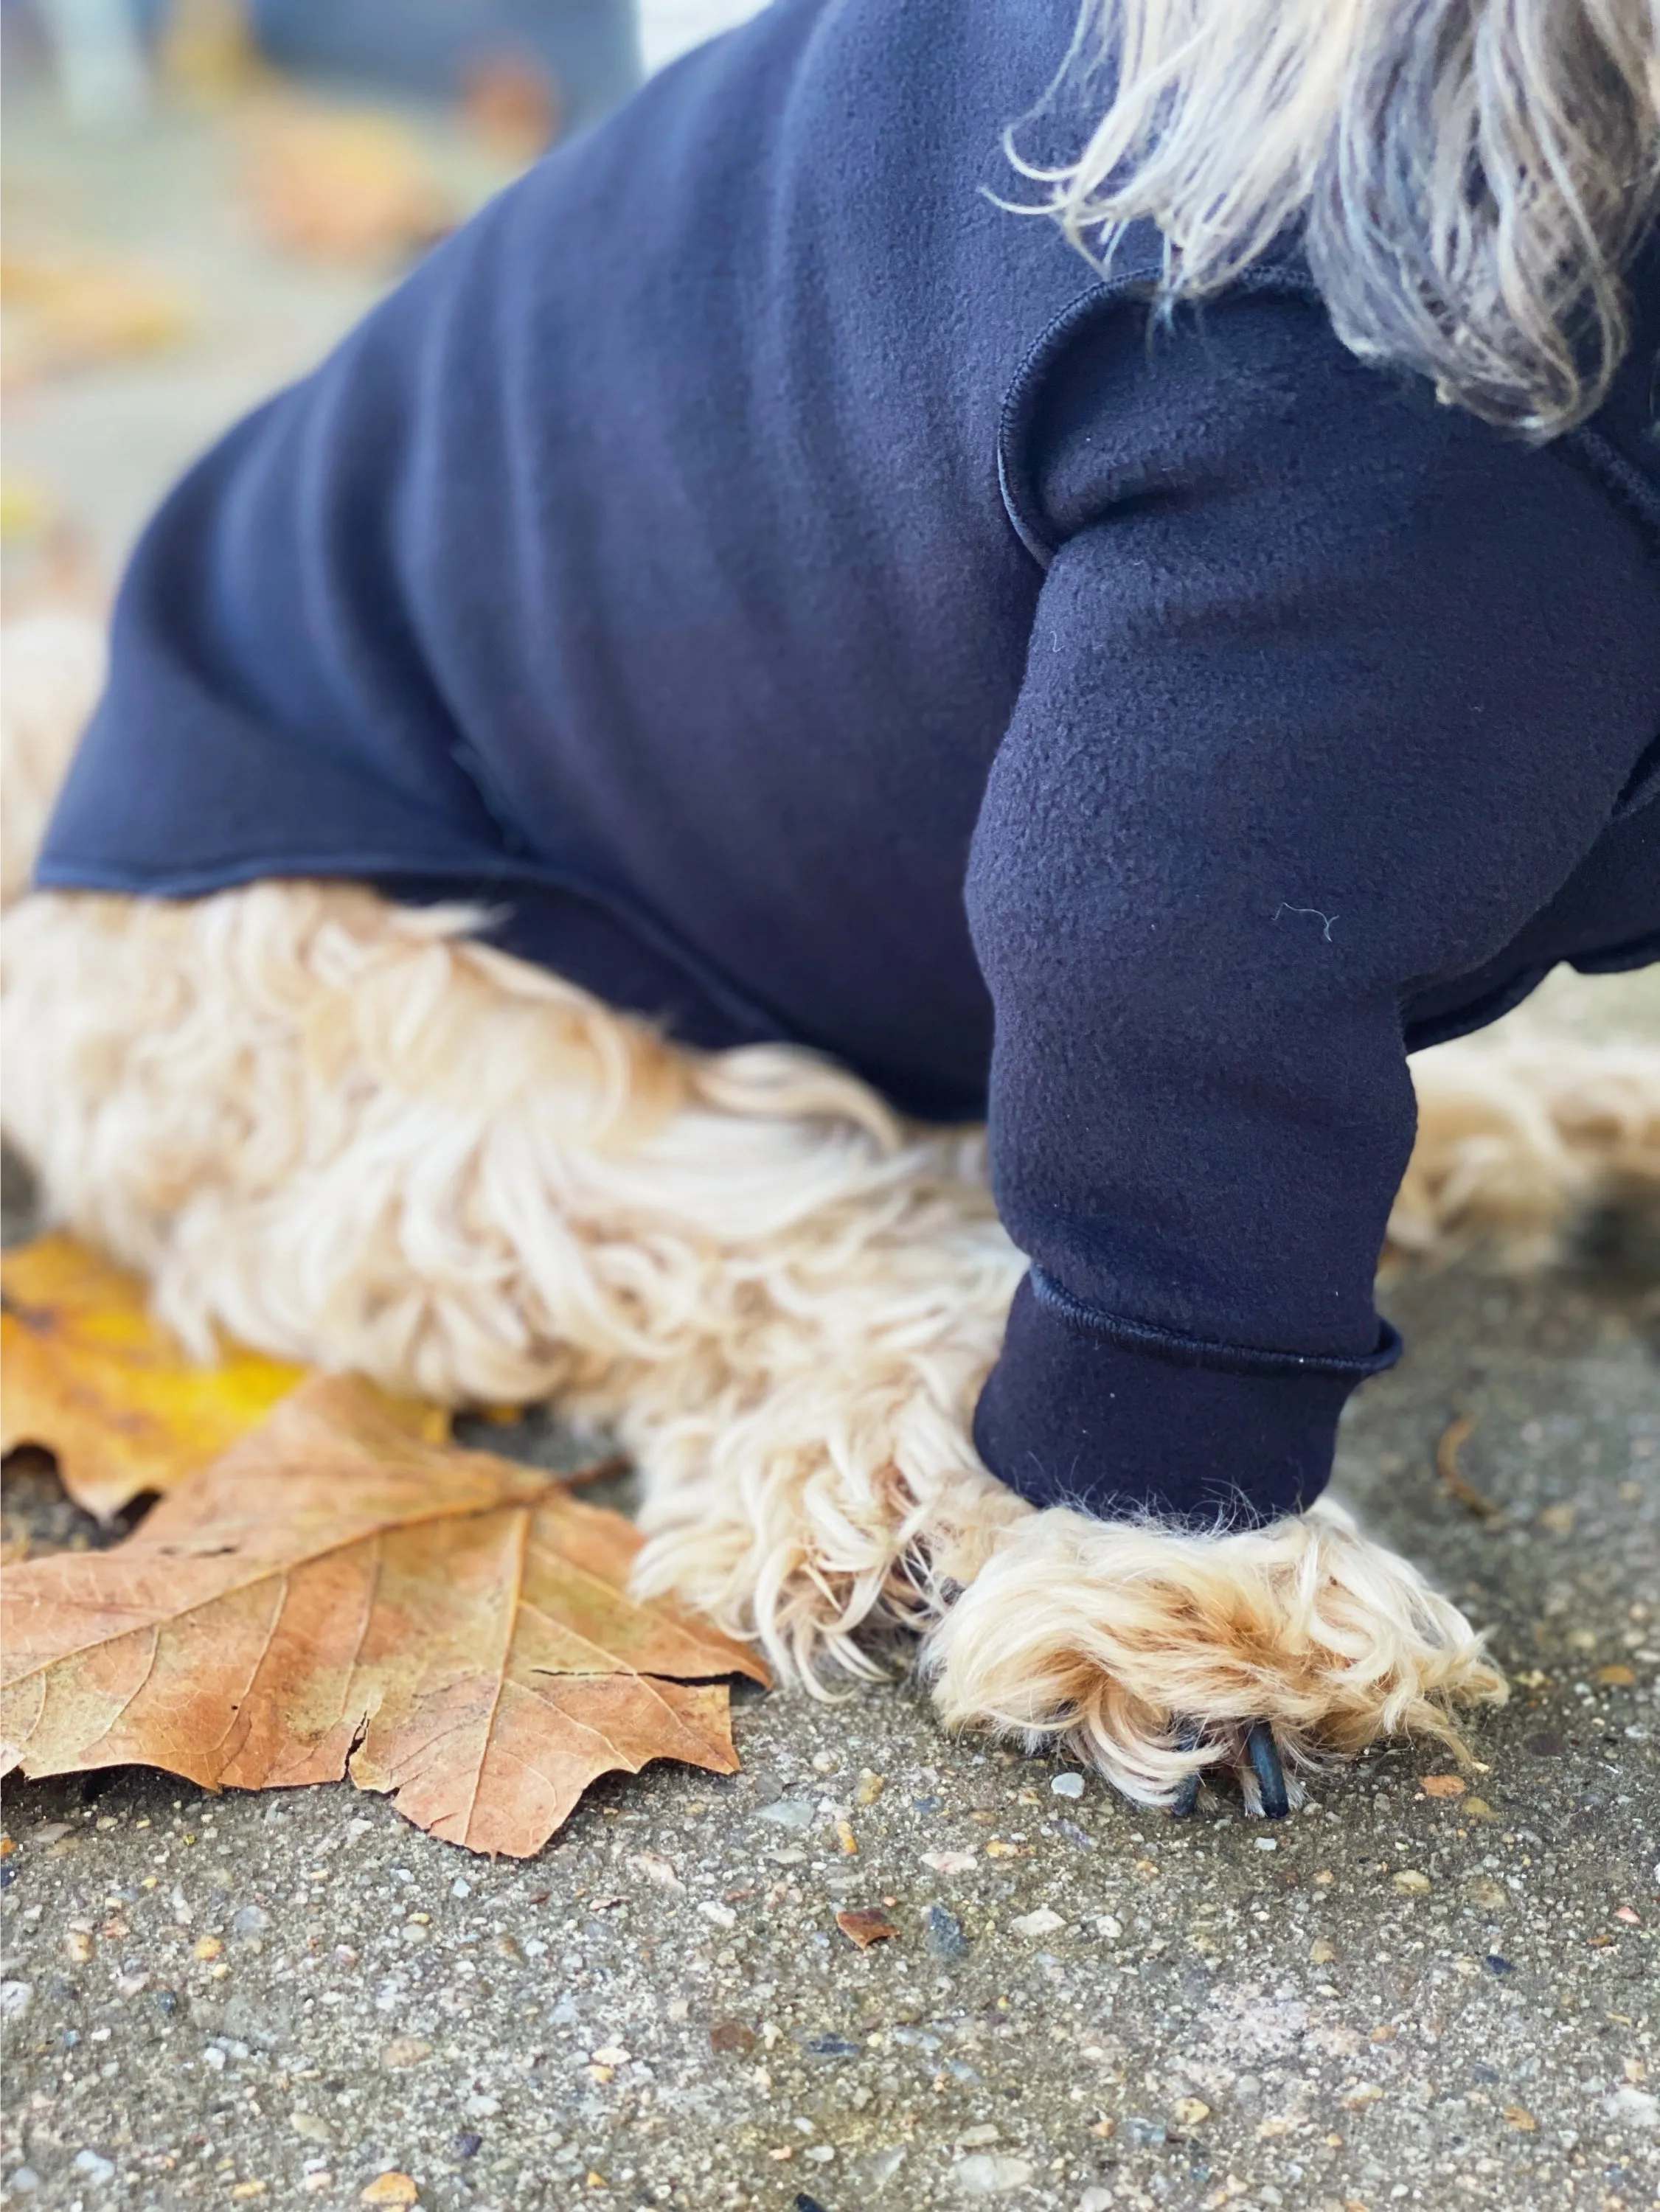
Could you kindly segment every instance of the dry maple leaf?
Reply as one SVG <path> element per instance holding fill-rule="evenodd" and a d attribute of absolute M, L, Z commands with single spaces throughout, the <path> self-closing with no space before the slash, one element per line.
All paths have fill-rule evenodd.
<path fill-rule="evenodd" d="M 58 1233 L 6 1253 L 0 1263 L 0 1355 L 4 1386 L 0 1451 L 32 1443 L 52 1451 L 69 1495 L 84 1510 L 106 1518 L 143 1492 L 165 1492 L 257 1425 L 304 1378 L 306 1370 L 233 1347 L 215 1367 L 192 1363 L 174 1338 L 149 1316 L 144 1284 L 68 1236 Z"/>
<path fill-rule="evenodd" d="M 476 1850 L 527 1856 L 539 1849 L 599 1774 L 669 1757 L 722 1772 L 735 1771 L 726 1675 L 766 1676 L 754 1654 L 702 1622 L 626 1596 L 622 1586 L 640 1539 L 622 1516 L 579 1502 L 558 1482 L 508 1461 L 429 1442 L 407 1426 L 408 1413 L 353 1381 L 315 1378 L 283 1401 L 266 1423 L 164 1498 L 126 1541 L 103 1553 L 53 1554 L 0 1573 L 0 1765 L 38 1776 L 132 1762 L 160 1766 L 207 1787 L 272 1788 L 340 1778 L 387 1794 L 415 1825 Z"/>

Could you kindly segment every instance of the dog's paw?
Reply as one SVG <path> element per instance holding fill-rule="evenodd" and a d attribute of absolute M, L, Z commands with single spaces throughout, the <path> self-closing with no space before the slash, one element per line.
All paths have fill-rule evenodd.
<path fill-rule="evenodd" d="M 1298 1772 L 1391 1735 L 1428 1734 L 1462 1755 L 1452 1711 L 1458 1704 L 1503 1701 L 1507 1688 L 1466 1619 L 1405 1560 L 1362 1535 L 1342 1507 L 1327 1502 L 1260 1530 L 1195 1535 L 1147 1525 L 1098 1522 L 1053 1507 L 1012 1523 L 987 1564 L 932 1630 L 924 1655 L 941 1717 L 952 1727 L 982 1726 L 1015 1737 L 1033 1750 L 1049 1743 L 1091 1765 L 1128 1798 L 1180 1813 L 1191 1809 L 1200 1773 L 1221 1765 L 1235 1770 L 1249 1810 L 1275 1813 L 1298 1801 Z"/>

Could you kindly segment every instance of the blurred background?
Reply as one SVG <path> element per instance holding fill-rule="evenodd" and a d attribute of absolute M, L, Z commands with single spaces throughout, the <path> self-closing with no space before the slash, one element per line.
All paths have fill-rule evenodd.
<path fill-rule="evenodd" d="M 0 0 L 4 133 L 0 175 L 0 365 L 5 453 L 0 476 L 0 586 L 9 617 L 49 605 L 106 604 L 130 544 L 159 496 L 192 455 L 270 390 L 301 374 L 429 246 L 542 152 L 604 114 L 650 72 L 753 11 L 759 0 Z"/>

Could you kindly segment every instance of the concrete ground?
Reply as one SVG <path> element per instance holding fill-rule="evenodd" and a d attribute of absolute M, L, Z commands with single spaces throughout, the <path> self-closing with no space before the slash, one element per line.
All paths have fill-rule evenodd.
<path fill-rule="evenodd" d="M 1660 2203 L 1660 1276 L 1652 1228 L 1629 1222 L 1545 1279 L 1505 1283 L 1467 1270 L 1402 1277 L 1386 1294 L 1411 1356 L 1360 1395 L 1345 1431 L 1338 1485 L 1378 1533 L 1418 1556 L 1492 1632 L 1517 1694 L 1476 1738 L 1481 1767 L 1461 1797 L 1425 1791 L 1446 1756 L 1398 1747 L 1323 1779 L 1308 1811 L 1272 1831 L 1214 1796 L 1183 1826 L 1129 1808 L 1073 1770 L 943 1737 L 915 1687 L 901 1683 L 830 1706 L 739 1691 L 735 1726 L 745 1770 L 728 1782 L 666 1766 L 600 1785 L 539 1859 L 490 1864 L 433 1842 L 348 1787 L 212 1801 L 162 1775 L 134 1770 L 11 1787 L 1 1874 L 9 2073 L 0 2194 L 20 2207 L 141 2208 L 408 2201 L 486 2212 L 593 2206 L 901 2212 L 970 2206 L 1378 2212 L 1391 2205 L 1633 2212 Z M 213 181 L 212 131 L 72 165 L 47 137 L 12 143 L 30 199 L 189 262 L 206 310 L 190 349 L 38 386 L 14 409 L 8 467 L 36 473 L 88 542 L 112 558 L 158 482 L 223 416 L 306 359 L 373 282 L 259 265 Z M 1549 987 L 1542 1015 L 1566 1030 L 1660 1032 L 1654 976 Z M 7 1527 L 41 1545 L 104 1541 L 38 1467 L 13 1471 Z M 1475 1417 L 1462 1465 L 1495 1512 L 1477 1518 L 1437 1478 L 1435 1441 L 1457 1413 Z M 838 1911 L 879 1906 L 898 1933 L 862 1953 L 837 1928 Z M 534 1425 L 488 1441 L 544 1456 L 557 1439 Z"/>

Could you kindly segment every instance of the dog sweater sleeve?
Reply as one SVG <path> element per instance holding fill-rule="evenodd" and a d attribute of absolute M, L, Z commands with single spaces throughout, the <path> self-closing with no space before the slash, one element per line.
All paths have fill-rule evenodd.
<path fill-rule="evenodd" d="M 1004 1221 L 1032 1263 L 976 1416 L 976 1441 L 990 1468 L 1032 1501 L 1209 1524 L 1262 1521 L 1310 1503 L 1328 1480 L 1338 1415 L 1350 1390 L 1399 1349 L 1374 1309 L 1373 1272 L 1415 1127 L 1401 1011 L 1410 994 L 1478 968 L 1555 893 L 1605 827 L 1633 761 L 1660 726 L 1660 588 L 1636 526 L 1564 450 L 1534 451 L 1353 361 L 1294 302 L 1256 299 L 1213 309 L 1201 329 L 1149 343 L 1140 319 L 1122 315 L 1059 372 L 1037 424 L 1025 534 L 1048 563 L 1020 699 L 990 775 L 967 884 L 971 925 L 997 1017 L 990 1107 L 993 1183 Z"/>

